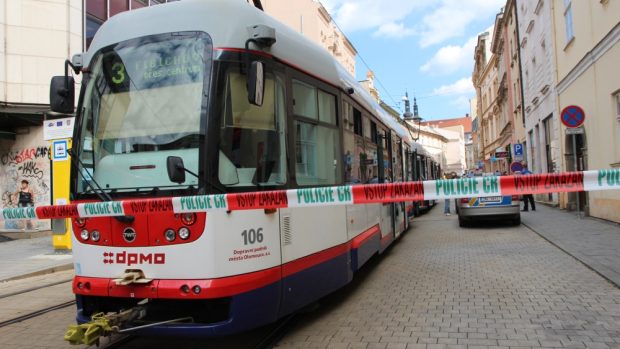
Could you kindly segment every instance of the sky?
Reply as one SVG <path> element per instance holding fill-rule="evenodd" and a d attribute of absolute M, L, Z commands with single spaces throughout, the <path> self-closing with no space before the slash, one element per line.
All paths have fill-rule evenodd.
<path fill-rule="evenodd" d="M 367 65 L 375 72 L 375 85 L 384 101 L 402 112 L 404 108 L 402 98 L 407 90 L 412 101 L 413 94 L 417 97 L 420 115 L 425 120 L 433 120 L 460 117 L 470 112 L 469 100 L 476 95 L 471 79 L 474 63 L 473 55 L 478 35 L 492 27 L 496 15 L 505 4 L 505 0 L 320 0 L 358 51 L 356 66 L 356 78 L 363 81 L 366 77 Z"/>

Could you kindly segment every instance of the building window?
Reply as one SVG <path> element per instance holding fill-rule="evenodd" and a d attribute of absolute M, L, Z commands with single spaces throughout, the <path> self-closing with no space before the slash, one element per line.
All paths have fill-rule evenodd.
<path fill-rule="evenodd" d="M 86 22 L 84 28 L 84 37 L 87 50 L 101 24 L 114 15 L 131 9 L 136 9 L 159 4 L 175 1 L 176 0 L 85 0 L 86 12 Z"/>
<path fill-rule="evenodd" d="M 552 159 L 551 148 L 552 132 L 553 124 L 552 113 L 543 121 L 544 132 L 545 136 L 545 159 L 547 167 L 546 172 L 550 173 L 554 172 L 554 168 Z"/>
<path fill-rule="evenodd" d="M 528 167 L 529 167 L 531 171 L 533 171 L 535 167 L 536 162 L 535 155 L 536 153 L 535 144 L 533 131 L 529 131 L 528 135 L 529 137 L 529 147 L 530 145 L 529 152 L 530 156 L 529 163 Z"/>
<path fill-rule="evenodd" d="M 103 21 L 93 16 L 89 15 L 86 18 L 85 35 L 86 43 L 86 47 L 89 47 L 97 31 L 103 23 Z"/>
<path fill-rule="evenodd" d="M 148 0 L 132 0 L 131 3 L 131 10 L 136 9 L 148 6 Z"/>
<path fill-rule="evenodd" d="M 107 13 L 107 1 L 105 0 L 89 0 L 91 1 L 86 1 L 86 10 L 89 15 L 99 18 L 101 20 L 105 20 L 108 18 Z"/>
<path fill-rule="evenodd" d="M 573 27 L 572 6 L 572 0 L 564 0 L 565 7 L 564 14 L 566 33 L 566 44 L 567 44 L 574 38 Z"/>
<path fill-rule="evenodd" d="M 127 0 L 109 0 L 110 17 L 111 17 L 119 13 L 129 10 L 129 5 Z"/>

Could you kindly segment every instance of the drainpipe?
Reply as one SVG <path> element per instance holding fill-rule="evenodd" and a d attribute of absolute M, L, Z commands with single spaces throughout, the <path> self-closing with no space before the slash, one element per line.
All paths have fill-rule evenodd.
<path fill-rule="evenodd" d="M 8 40 L 7 32 L 8 34 L 7 13 L 8 1 L 3 1 L 4 9 L 3 8 L 4 14 L 4 18 L 2 18 L 4 26 L 4 31 L 5 35 L 4 42 L 4 53 L 5 57 L 6 57 L 7 54 Z M 4 82 L 5 84 L 3 100 L 6 103 L 8 103 L 8 78 L 7 74 L 8 74 L 7 62 L 6 58 L 4 64 L 2 68 L 4 70 L 4 74 L 5 78 L 7 81 Z"/>
<path fill-rule="evenodd" d="M 518 13 L 518 9 L 516 5 L 516 1 L 514 1 L 513 4 L 515 19 L 515 25 L 517 29 L 516 32 L 517 38 L 516 36 L 517 44 L 517 51 L 519 63 L 519 67 L 520 89 L 521 101 L 522 121 L 524 127 L 525 125 L 525 107 L 523 81 L 523 75 L 521 57 L 520 33 L 519 26 Z"/>

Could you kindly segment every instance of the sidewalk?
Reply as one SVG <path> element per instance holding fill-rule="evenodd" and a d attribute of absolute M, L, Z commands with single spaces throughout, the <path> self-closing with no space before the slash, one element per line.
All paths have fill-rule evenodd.
<path fill-rule="evenodd" d="M 52 245 L 52 240 L 50 236 L 37 238 L 14 240 L 0 243 L 0 259 L 2 262 L 0 269 L 0 282 L 12 279 L 47 273 L 59 270 L 65 270 L 72 267 L 72 258 L 71 254 L 55 254 Z"/>
<path fill-rule="evenodd" d="M 620 288 L 620 224 L 613 223 L 587 217 L 579 219 L 576 213 L 549 207 L 539 204 L 536 211 L 522 212 L 521 217 L 523 224 L 586 265 L 616 285 Z"/>

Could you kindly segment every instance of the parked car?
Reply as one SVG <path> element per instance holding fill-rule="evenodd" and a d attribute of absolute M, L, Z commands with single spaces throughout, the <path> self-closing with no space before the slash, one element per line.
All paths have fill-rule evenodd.
<path fill-rule="evenodd" d="M 455 205 L 460 227 L 466 227 L 471 221 L 486 220 L 510 220 L 512 224 L 517 225 L 521 224 L 520 211 L 520 197 L 516 195 L 512 196 L 473 197 L 469 198 L 456 199 Z"/>

